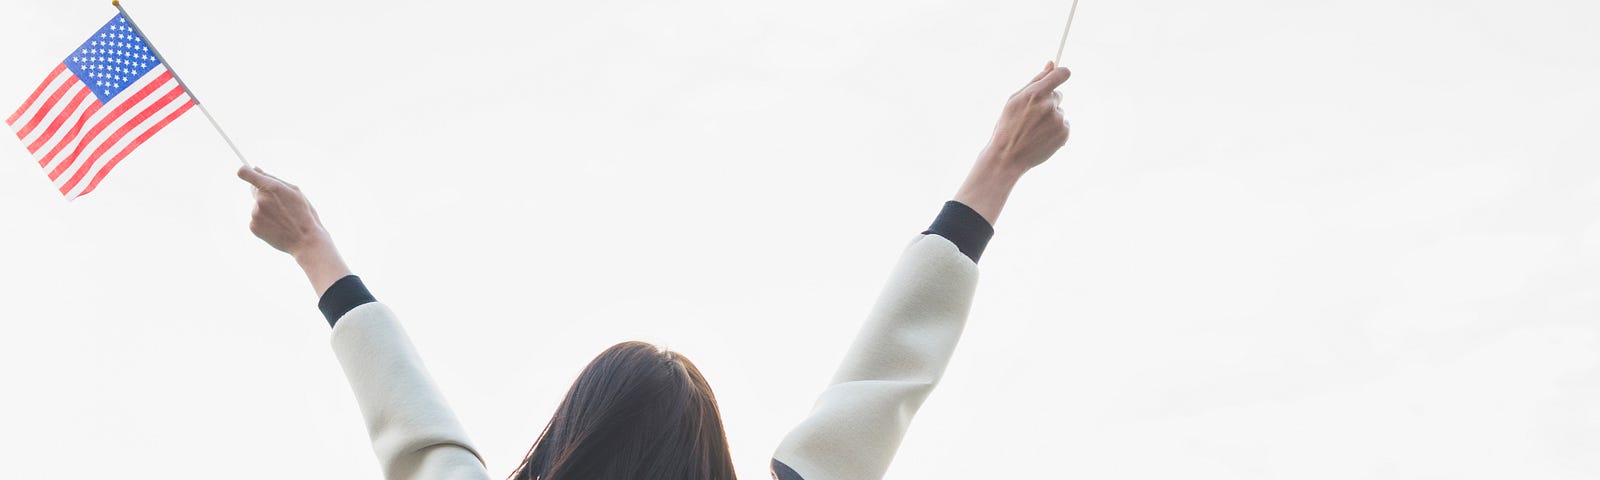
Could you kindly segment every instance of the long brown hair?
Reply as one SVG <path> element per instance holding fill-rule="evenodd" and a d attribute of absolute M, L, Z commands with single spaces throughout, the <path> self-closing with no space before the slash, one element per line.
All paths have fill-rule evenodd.
<path fill-rule="evenodd" d="M 731 480 L 735 478 L 731 457 L 716 401 L 709 384 L 691 361 L 681 355 L 641 342 L 624 342 L 611 347 L 592 360 L 573 384 L 551 420 L 510 480 Z"/>

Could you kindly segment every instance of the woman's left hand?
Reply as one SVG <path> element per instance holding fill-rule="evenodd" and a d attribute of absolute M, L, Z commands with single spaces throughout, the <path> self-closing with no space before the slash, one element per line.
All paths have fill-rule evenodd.
<path fill-rule="evenodd" d="M 318 244 L 332 244 L 330 239 L 315 210 L 298 187 L 263 171 L 258 167 L 240 167 L 237 175 L 254 186 L 255 206 L 250 224 L 252 233 L 273 247 L 297 257 L 301 254 L 316 248 Z"/>
<path fill-rule="evenodd" d="M 250 224 L 252 233 L 273 247 L 293 256 L 305 272 L 319 296 L 338 279 L 350 273 L 314 208 L 298 187 L 254 167 L 240 167 L 237 175 L 254 187 L 255 205 Z"/>

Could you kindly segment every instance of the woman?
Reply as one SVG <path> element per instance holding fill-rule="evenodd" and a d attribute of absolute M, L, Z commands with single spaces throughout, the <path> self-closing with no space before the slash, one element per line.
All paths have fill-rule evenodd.
<path fill-rule="evenodd" d="M 1049 65 L 1008 101 L 991 139 L 963 184 L 930 226 L 907 247 L 886 288 L 836 374 L 807 417 L 785 437 L 772 458 L 772 475 L 779 480 L 854 480 L 882 478 L 914 413 L 937 383 L 960 336 L 976 285 L 977 262 L 993 232 L 992 226 L 1021 175 L 1050 158 L 1066 141 L 1069 129 L 1059 109 L 1060 95 L 1054 90 L 1070 76 L 1069 70 Z M 392 311 L 376 300 L 346 265 L 313 208 L 297 187 L 257 169 L 245 168 L 238 175 L 255 187 L 256 204 L 250 230 L 271 246 L 294 256 L 320 297 L 318 306 L 333 328 L 332 345 L 354 391 L 386 479 L 488 479 L 489 474 L 415 352 Z M 642 343 L 624 342 L 604 351 L 584 369 L 512 478 L 517 480 L 660 479 L 680 480 L 731 479 L 735 476 L 715 398 L 706 380 L 686 357 Z"/>

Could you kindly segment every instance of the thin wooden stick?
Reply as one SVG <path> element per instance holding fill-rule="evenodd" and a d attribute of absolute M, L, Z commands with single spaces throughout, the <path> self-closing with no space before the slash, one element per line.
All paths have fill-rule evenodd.
<path fill-rule="evenodd" d="M 1060 44 L 1058 51 L 1055 57 L 1055 64 L 1059 66 L 1067 42 L 1067 38 L 1070 31 L 1078 4 L 1078 0 L 1073 0 L 1065 28 L 1061 37 Z"/>

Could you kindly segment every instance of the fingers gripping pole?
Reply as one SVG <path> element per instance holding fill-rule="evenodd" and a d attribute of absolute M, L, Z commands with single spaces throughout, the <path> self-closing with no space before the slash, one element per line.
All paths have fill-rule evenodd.
<path fill-rule="evenodd" d="M 121 5 L 119 0 L 112 0 L 113 6 L 117 8 L 137 35 L 145 41 L 151 52 L 161 64 L 165 66 L 179 85 L 189 95 L 191 100 L 222 137 L 226 143 L 244 166 L 249 167 L 249 163 L 235 144 L 205 107 L 198 99 L 196 95 L 178 75 L 170 62 L 166 61 L 149 37 L 145 35 L 136 23 Z"/>
<path fill-rule="evenodd" d="M 1055 57 L 1055 64 L 1059 66 L 1066 45 L 1068 34 L 1071 28 L 1076 9 L 1078 5 L 1078 0 L 1073 0 L 1071 8 L 1060 42 L 1057 53 Z"/>

